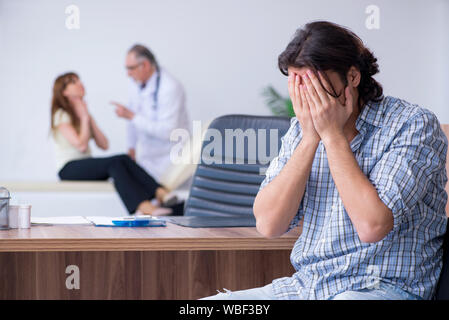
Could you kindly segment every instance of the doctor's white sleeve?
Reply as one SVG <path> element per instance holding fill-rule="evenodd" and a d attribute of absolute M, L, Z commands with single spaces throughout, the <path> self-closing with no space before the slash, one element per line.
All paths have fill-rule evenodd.
<path fill-rule="evenodd" d="M 185 116 L 183 108 L 185 108 L 185 97 L 184 90 L 179 85 L 161 95 L 158 104 L 158 117 L 157 121 L 153 121 L 145 117 L 143 114 L 137 113 L 132 121 L 132 123 L 138 131 L 142 131 L 151 136 L 164 140 L 168 140 L 172 131 L 177 128 L 182 121 L 180 121 L 180 117 Z"/>
<path fill-rule="evenodd" d="M 136 129 L 132 121 L 129 121 L 127 124 L 127 144 L 128 150 L 131 149 L 135 149 L 137 141 L 137 138 Z"/>

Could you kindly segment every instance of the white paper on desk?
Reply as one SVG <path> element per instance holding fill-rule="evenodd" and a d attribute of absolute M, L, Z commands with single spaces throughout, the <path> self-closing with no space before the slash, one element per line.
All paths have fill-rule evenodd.
<path fill-rule="evenodd" d="M 82 216 L 66 216 L 44 217 L 33 217 L 32 215 L 31 219 L 31 223 L 36 224 L 43 224 L 64 225 L 89 225 L 92 223 L 84 217 Z"/>
<path fill-rule="evenodd" d="M 155 221 L 159 221 L 162 220 L 156 217 L 146 216 L 140 216 L 132 217 L 128 216 L 122 217 L 117 217 L 97 216 L 87 216 L 85 218 L 96 226 L 110 226 L 117 227 L 117 225 L 112 222 L 113 220 L 128 219 L 139 219 L 144 220 L 142 219 L 147 219 Z M 155 226 L 157 225 L 152 225 Z"/>
<path fill-rule="evenodd" d="M 97 226 L 115 226 L 112 221 L 113 220 L 117 219 L 117 217 L 96 216 L 87 216 L 86 219 L 92 223 Z"/>

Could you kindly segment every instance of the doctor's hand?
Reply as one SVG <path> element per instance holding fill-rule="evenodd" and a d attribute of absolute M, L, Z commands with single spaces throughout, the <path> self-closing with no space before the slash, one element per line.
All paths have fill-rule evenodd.
<path fill-rule="evenodd" d="M 118 116 L 125 119 L 131 120 L 133 119 L 135 114 L 130 110 L 123 105 L 116 102 L 112 102 L 110 103 L 116 106 L 116 107 L 115 111 L 117 115 Z"/>

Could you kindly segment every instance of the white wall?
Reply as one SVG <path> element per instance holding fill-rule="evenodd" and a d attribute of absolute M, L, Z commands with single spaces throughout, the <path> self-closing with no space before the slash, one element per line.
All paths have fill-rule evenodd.
<path fill-rule="evenodd" d="M 277 69 L 277 57 L 287 44 L 297 27 L 314 19 L 327 19 L 349 27 L 359 35 L 378 57 L 381 69 L 378 79 L 383 83 L 386 93 L 420 104 L 434 111 L 442 122 L 449 123 L 449 112 L 446 105 L 449 98 L 449 44 L 448 35 L 449 5 L 447 0 L 420 1 L 416 0 L 333 0 L 313 1 L 291 0 L 228 0 L 224 1 L 190 0 L 115 1 L 59 0 L 0 0 L 0 180 L 56 180 L 52 144 L 48 135 L 51 88 L 56 75 L 72 69 L 80 74 L 87 90 L 87 99 L 91 112 L 110 139 L 111 147 L 105 154 L 94 148 L 94 155 L 107 155 L 125 151 L 124 121 L 116 118 L 109 100 L 126 101 L 127 80 L 124 65 L 125 51 L 135 42 L 144 43 L 152 49 L 163 66 L 170 70 L 185 86 L 192 119 L 203 120 L 230 113 L 269 114 L 261 94 L 261 89 L 270 83 L 286 94 L 285 79 Z M 380 30 L 368 30 L 365 26 L 365 8 L 372 3 L 380 7 Z M 67 30 L 65 9 L 70 3 L 79 6 L 81 29 Z"/>

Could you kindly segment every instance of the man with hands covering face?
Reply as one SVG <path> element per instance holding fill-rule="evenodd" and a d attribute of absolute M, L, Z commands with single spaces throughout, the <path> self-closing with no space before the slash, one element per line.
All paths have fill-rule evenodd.
<path fill-rule="evenodd" d="M 218 294 L 207 299 L 322 299 L 326 300 L 353 299 L 431 299 L 434 295 L 442 264 L 442 240 L 446 231 L 447 219 L 445 211 L 447 196 L 445 191 L 447 140 L 436 117 L 431 111 L 398 98 L 383 95 L 383 88 L 373 77 L 379 70 L 377 60 L 357 35 L 346 28 L 326 21 L 311 22 L 299 30 L 278 58 L 279 69 L 288 79 L 288 89 L 296 116 L 292 118 L 290 128 L 283 137 L 278 156 L 271 161 L 253 205 L 257 230 L 265 237 L 278 237 L 300 224 L 303 230 L 292 250 L 290 259 L 295 270 L 293 275 L 276 279 L 262 287 Z"/>
<path fill-rule="evenodd" d="M 306 152 L 314 155 L 320 140 L 324 143 L 331 173 L 341 198 L 361 241 L 366 242 L 375 242 L 384 238 L 393 227 L 393 216 L 391 211 L 380 199 L 375 188 L 361 170 L 350 148 L 350 143 L 358 133 L 355 124 L 357 118 L 360 113 L 358 103 L 358 94 L 357 87 L 360 82 L 360 72 L 352 66 L 347 75 L 347 86 L 345 86 L 336 72 L 328 71 L 325 78 L 321 71 L 315 72 L 307 68 L 289 68 L 288 85 L 290 96 L 296 116 L 303 130 L 303 139 L 308 140 L 311 146 Z M 365 195 L 362 197 L 354 197 L 355 194 Z M 335 91 L 339 97 L 332 96 Z"/>

